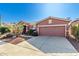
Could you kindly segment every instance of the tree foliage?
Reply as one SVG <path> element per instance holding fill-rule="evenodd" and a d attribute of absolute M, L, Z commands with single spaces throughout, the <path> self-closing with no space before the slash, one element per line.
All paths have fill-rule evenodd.
<path fill-rule="evenodd" d="M 10 30 L 8 27 L 7 27 L 0 27 L 0 33 L 3 34 L 11 31 Z"/>
<path fill-rule="evenodd" d="M 79 39 L 79 24 L 77 25 L 75 25 L 71 27 L 72 34 L 71 32 L 71 34 L 75 36 L 75 38 Z"/>

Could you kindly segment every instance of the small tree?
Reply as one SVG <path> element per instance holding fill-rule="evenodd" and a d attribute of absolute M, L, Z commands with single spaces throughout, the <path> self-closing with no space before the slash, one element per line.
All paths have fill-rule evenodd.
<path fill-rule="evenodd" d="M 17 38 L 20 34 L 20 30 L 18 25 L 14 25 L 13 33 L 14 33 Z"/>

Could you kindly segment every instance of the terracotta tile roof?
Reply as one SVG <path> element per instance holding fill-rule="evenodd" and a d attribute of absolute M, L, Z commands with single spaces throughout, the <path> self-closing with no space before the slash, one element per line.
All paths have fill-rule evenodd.
<path fill-rule="evenodd" d="M 72 21 L 65 18 L 62 18 L 50 16 L 48 18 L 42 19 L 42 20 L 37 22 L 36 24 L 40 23 L 40 22 L 50 19 L 56 19 L 66 21 Z"/>
<path fill-rule="evenodd" d="M 16 24 L 21 24 L 32 25 L 30 23 L 22 21 L 21 21 Z"/>

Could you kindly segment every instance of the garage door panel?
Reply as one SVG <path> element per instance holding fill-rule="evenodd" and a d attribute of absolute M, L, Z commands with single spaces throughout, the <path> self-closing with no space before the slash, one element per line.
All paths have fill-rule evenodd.
<path fill-rule="evenodd" d="M 56 27 L 58 26 L 54 27 L 43 27 L 39 28 L 39 35 L 48 36 L 65 36 L 65 27 L 64 26 L 60 27 Z"/>

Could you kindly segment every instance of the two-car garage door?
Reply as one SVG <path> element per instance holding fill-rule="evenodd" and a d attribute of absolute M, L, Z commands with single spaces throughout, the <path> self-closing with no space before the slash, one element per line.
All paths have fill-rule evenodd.
<path fill-rule="evenodd" d="M 44 36 L 65 36 L 65 26 L 51 26 L 47 27 L 39 27 L 39 35 Z"/>

